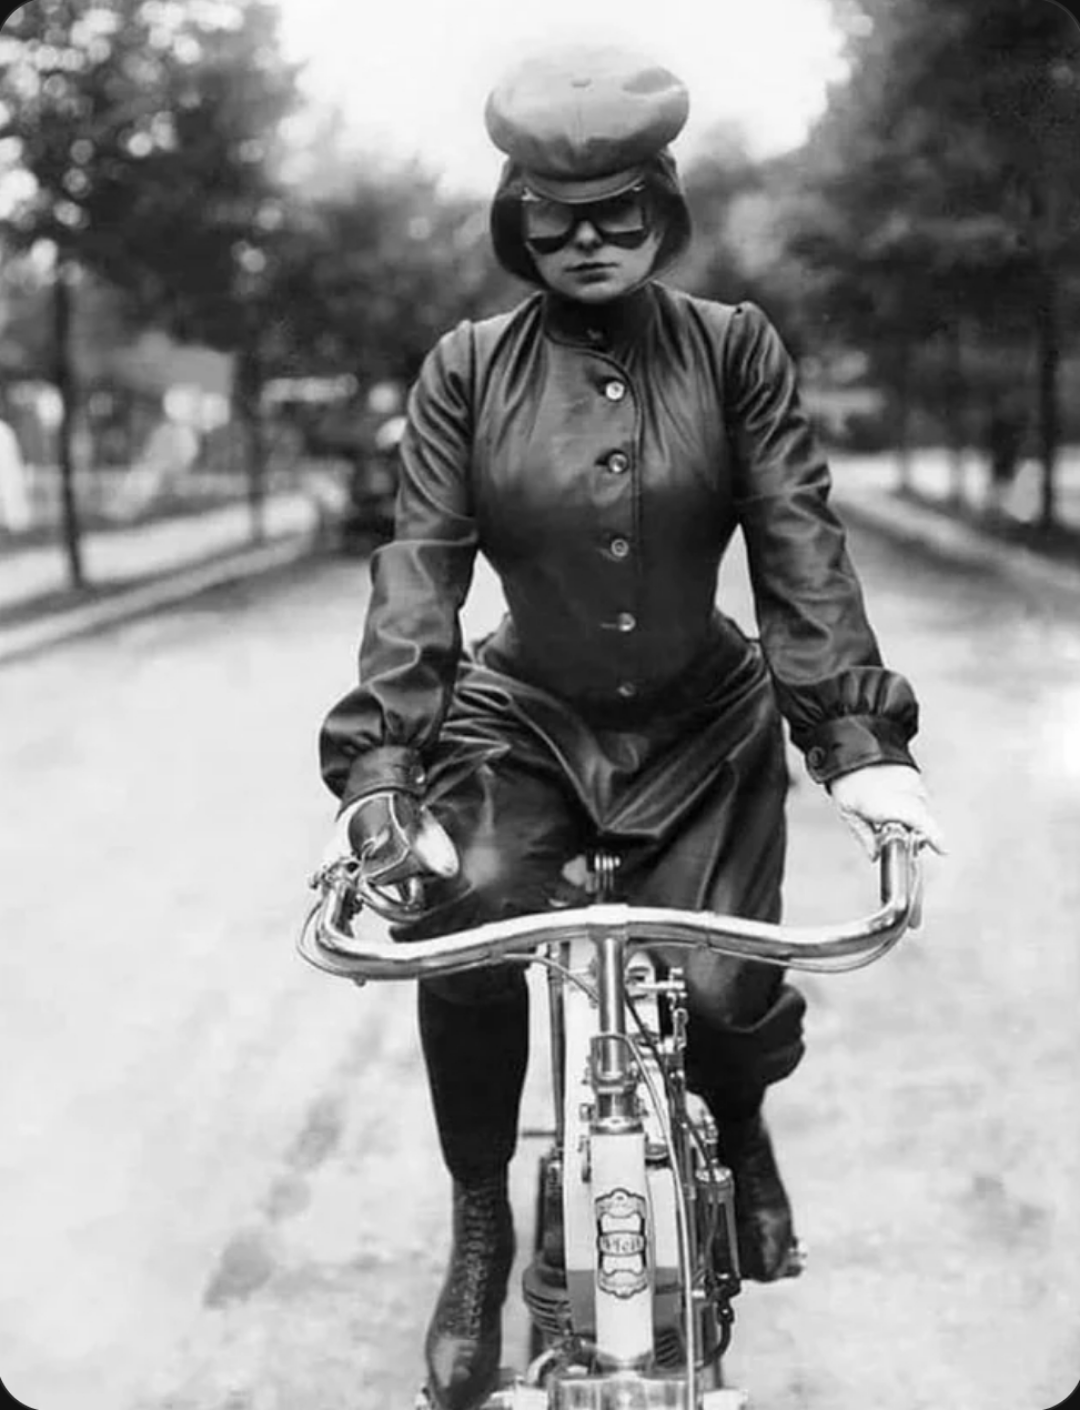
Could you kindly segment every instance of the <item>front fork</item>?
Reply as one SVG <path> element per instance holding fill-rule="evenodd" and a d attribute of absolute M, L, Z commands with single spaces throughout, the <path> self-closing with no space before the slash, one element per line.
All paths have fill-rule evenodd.
<path fill-rule="evenodd" d="M 637 1098 L 638 1073 L 626 1030 L 625 937 L 614 930 L 604 935 L 597 945 L 599 1032 L 591 1041 L 590 1069 L 594 1103 L 589 1135 L 595 1250 L 595 1308 L 598 1357 L 602 1369 L 645 1368 L 653 1359 L 653 1310 L 655 1286 L 655 1236 L 646 1162 L 646 1137 Z"/>
<path fill-rule="evenodd" d="M 716 1162 L 715 1134 L 707 1118 L 690 1127 L 681 1059 L 685 1046 L 685 988 L 678 970 L 660 981 L 647 961 L 627 984 L 627 943 L 616 929 L 595 942 L 567 947 L 561 958 L 594 987 L 598 1014 L 575 986 L 552 988 L 553 1044 L 561 1094 L 559 1132 L 570 1317 L 575 1334 L 597 1347 L 596 1361 L 605 1371 L 671 1364 L 672 1336 L 701 1361 L 724 1351 L 731 1320 L 730 1299 L 738 1289 L 731 1178 Z M 673 1030 L 663 1041 L 674 1061 L 663 1060 L 665 1071 L 646 1058 L 654 1084 L 668 1080 L 667 1129 L 653 1113 L 643 1122 L 638 1063 L 627 1036 L 628 990 L 657 1010 L 648 1027 L 658 1030 L 658 994 L 668 997 Z M 694 1279 L 689 1296 L 683 1279 Z"/>

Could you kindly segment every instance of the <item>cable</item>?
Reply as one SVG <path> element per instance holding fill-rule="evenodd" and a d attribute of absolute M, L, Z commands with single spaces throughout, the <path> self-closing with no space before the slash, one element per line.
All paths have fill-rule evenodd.
<path fill-rule="evenodd" d="M 518 963 L 526 966 L 536 963 L 543 965 L 555 971 L 578 988 L 597 1006 L 599 1005 L 599 995 L 596 989 L 576 973 L 560 962 L 547 955 L 537 953 L 532 955 L 516 956 L 507 956 L 505 963 Z"/>

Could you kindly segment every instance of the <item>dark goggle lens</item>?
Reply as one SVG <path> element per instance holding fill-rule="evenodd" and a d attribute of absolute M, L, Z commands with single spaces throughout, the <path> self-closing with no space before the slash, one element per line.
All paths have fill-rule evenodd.
<path fill-rule="evenodd" d="M 568 243 L 581 223 L 588 222 L 607 243 L 626 248 L 634 248 L 643 244 L 650 231 L 649 215 L 645 194 L 640 191 L 632 191 L 622 195 L 590 204 L 570 204 L 532 196 L 524 197 L 522 204 L 525 239 L 537 253 L 554 253 Z"/>

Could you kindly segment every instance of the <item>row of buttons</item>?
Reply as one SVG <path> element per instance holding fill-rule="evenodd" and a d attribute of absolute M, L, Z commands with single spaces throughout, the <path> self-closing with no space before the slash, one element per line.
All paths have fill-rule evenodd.
<path fill-rule="evenodd" d="M 604 384 L 604 395 L 610 401 L 615 402 L 622 401 L 627 389 L 623 382 L 613 379 Z M 629 458 L 621 452 L 614 452 L 608 457 L 607 468 L 614 474 L 624 474 L 629 468 Z M 620 612 L 615 620 L 616 629 L 627 634 L 636 629 L 637 623 L 635 616 L 629 612 Z M 630 542 L 622 537 L 614 537 L 608 545 L 613 556 L 620 559 L 626 558 L 630 552 Z M 634 698 L 637 694 L 637 687 L 631 682 L 621 682 L 617 688 L 617 694 L 624 699 Z"/>

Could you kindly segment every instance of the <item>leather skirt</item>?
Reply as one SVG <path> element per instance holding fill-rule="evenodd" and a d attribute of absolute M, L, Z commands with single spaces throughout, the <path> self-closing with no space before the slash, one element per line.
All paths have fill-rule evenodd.
<path fill-rule="evenodd" d="M 759 647 L 722 618 L 714 645 L 663 700 L 608 705 L 561 700 L 521 677 L 505 628 L 476 645 L 460 665 L 453 700 L 428 769 L 426 801 L 454 839 L 463 864 L 458 878 L 431 886 L 425 916 L 396 932 L 403 941 L 577 899 L 575 861 L 588 846 L 600 844 L 618 854 L 617 896 L 629 902 L 715 911 L 777 921 L 785 848 L 784 801 L 789 784 L 780 719 Z M 444 1156 L 456 1178 L 472 1179 L 510 1158 L 527 1053 L 527 994 L 521 967 L 507 966 L 425 981 L 420 987 L 420 1027 Z M 766 1085 L 787 1075 L 801 1058 L 803 1000 L 776 968 L 720 956 L 679 953 L 689 981 L 688 1081 L 718 1110 L 739 1114 L 757 1107 Z"/>

